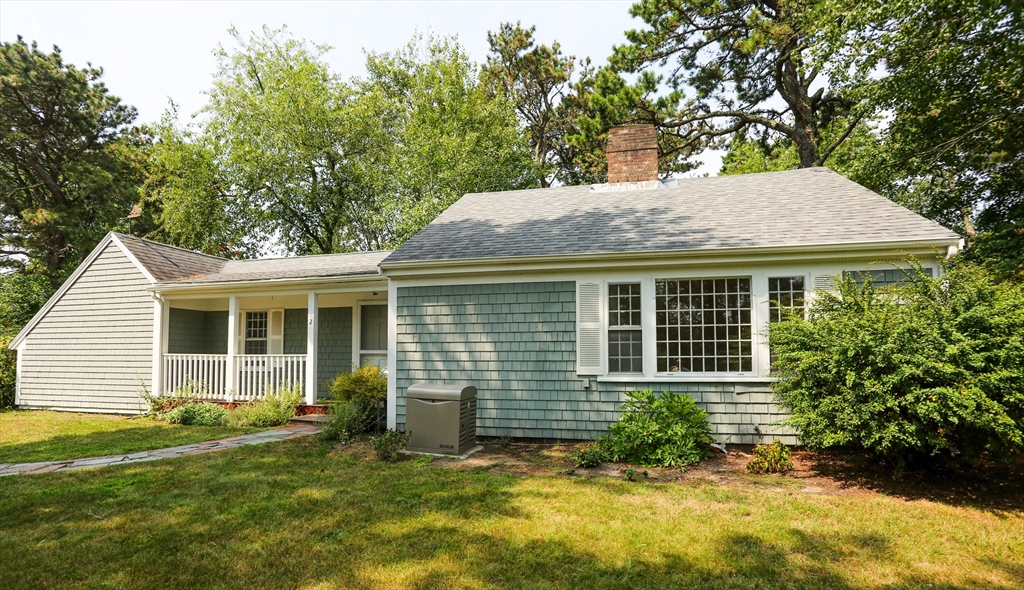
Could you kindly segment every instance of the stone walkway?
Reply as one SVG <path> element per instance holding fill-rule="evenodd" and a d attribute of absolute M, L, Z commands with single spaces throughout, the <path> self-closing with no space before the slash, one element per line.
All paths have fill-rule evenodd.
<path fill-rule="evenodd" d="M 286 440 L 318 433 L 316 426 L 305 424 L 293 424 L 272 430 L 232 437 L 223 439 L 121 455 L 75 459 L 59 461 L 8 464 L 0 463 L 0 476 L 22 474 L 32 474 L 74 470 L 85 468 L 138 463 L 183 456 L 214 452 L 245 446 Z"/>

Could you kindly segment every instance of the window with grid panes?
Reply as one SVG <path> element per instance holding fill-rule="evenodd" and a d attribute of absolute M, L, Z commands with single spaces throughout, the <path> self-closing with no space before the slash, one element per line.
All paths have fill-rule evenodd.
<path fill-rule="evenodd" d="M 641 327 L 641 291 L 639 282 L 627 284 L 610 284 L 608 300 L 609 319 L 608 324 L 608 369 L 610 373 L 643 373 L 642 345 L 643 335 Z"/>
<path fill-rule="evenodd" d="M 783 317 L 783 310 L 788 310 L 792 313 L 802 317 L 805 312 L 805 280 L 803 276 L 797 277 L 786 277 L 768 278 L 768 293 L 770 313 L 769 318 L 770 323 L 780 322 Z M 777 356 L 774 351 L 770 351 L 770 362 L 775 363 Z"/>
<path fill-rule="evenodd" d="M 268 348 L 268 312 L 264 311 L 258 312 L 246 312 L 246 316 L 244 354 L 251 354 L 260 355 L 267 354 Z"/>
<path fill-rule="evenodd" d="M 749 277 L 740 278 L 655 280 L 657 369 L 659 373 L 716 372 L 749 372 L 753 370 L 752 354 L 751 281 Z"/>

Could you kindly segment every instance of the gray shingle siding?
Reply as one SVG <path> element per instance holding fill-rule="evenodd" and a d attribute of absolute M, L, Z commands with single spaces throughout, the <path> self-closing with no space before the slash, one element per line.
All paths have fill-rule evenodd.
<path fill-rule="evenodd" d="M 228 325 L 228 313 L 224 311 L 206 311 L 182 309 L 170 307 L 169 311 L 168 326 L 168 354 L 227 354 Z"/>
<path fill-rule="evenodd" d="M 353 352 L 352 347 L 353 311 L 351 307 L 319 308 L 318 339 L 318 396 L 327 397 L 327 386 L 339 372 L 350 370 L 352 366 Z M 307 309 L 285 309 L 284 354 L 306 354 L 306 325 Z"/>
<path fill-rule="evenodd" d="M 206 312 L 199 310 L 180 309 L 171 307 L 168 312 L 168 328 L 167 351 L 171 354 L 207 354 L 206 345 Z"/>
<path fill-rule="evenodd" d="M 26 337 L 22 363 L 20 405 L 29 408 L 70 408 L 88 411 L 137 412 L 143 408 L 138 397 L 143 385 L 151 389 L 153 316 L 153 301 L 146 288 L 151 284 L 116 245 L 111 242 Z"/>
<path fill-rule="evenodd" d="M 616 418 L 625 392 L 649 388 L 690 393 L 709 413 L 713 431 L 720 441 L 747 444 L 759 440 L 756 428 L 766 434 L 776 431 L 770 425 L 781 417 L 765 384 L 719 383 L 599 383 L 593 378 L 588 390 L 575 372 L 575 281 L 397 288 L 397 365 L 396 369 L 397 423 L 401 429 L 405 424 L 405 392 L 413 382 L 464 382 L 478 387 L 478 435 L 499 436 L 508 432 L 517 437 L 577 440 L 601 435 Z M 791 435 L 782 440 L 796 442 Z"/>

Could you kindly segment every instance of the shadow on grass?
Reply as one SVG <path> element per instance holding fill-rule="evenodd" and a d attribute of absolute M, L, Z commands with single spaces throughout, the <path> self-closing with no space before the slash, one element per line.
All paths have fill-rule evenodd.
<path fill-rule="evenodd" d="M 812 473 L 835 480 L 842 487 L 858 487 L 875 491 L 890 496 L 913 500 L 926 500 L 953 506 L 974 508 L 997 514 L 1024 511 L 1024 457 L 1019 454 L 1010 456 L 1007 461 L 984 459 L 975 462 L 959 461 L 929 470 L 908 471 L 898 474 L 871 456 L 850 451 L 802 453 L 810 461 Z"/>
<path fill-rule="evenodd" d="M 417 466 L 410 462 L 386 466 L 310 439 L 298 440 L 182 459 L 61 474 L 0 479 L 0 588 L 41 588 L 69 586 L 151 588 L 234 587 L 243 588 L 339 587 L 666 588 L 852 588 L 842 560 L 867 559 L 886 564 L 896 563 L 889 539 L 879 533 L 816 535 L 784 525 L 772 530 L 751 523 L 751 532 L 720 529 L 711 523 L 702 542 L 647 551 L 615 537 L 629 551 L 611 551 L 599 536 L 621 534 L 621 529 L 588 513 L 596 503 L 615 503 L 626 486 L 603 480 L 572 482 L 556 478 L 536 478 L 532 487 L 512 475 Z M 577 536 L 563 523 L 546 523 L 524 505 L 563 501 L 560 517 L 579 516 L 590 532 Z M 629 529 L 642 537 L 660 524 L 643 520 Z M 574 492 L 583 504 L 564 504 Z M 563 514 L 567 506 L 583 514 Z"/>

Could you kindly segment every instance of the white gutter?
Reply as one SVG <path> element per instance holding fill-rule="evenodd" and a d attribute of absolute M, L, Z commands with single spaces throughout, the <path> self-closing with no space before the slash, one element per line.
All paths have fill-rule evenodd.
<path fill-rule="evenodd" d="M 839 257 L 860 257 L 923 254 L 946 254 L 950 246 L 958 243 L 960 237 L 939 239 L 844 243 L 786 246 L 752 247 L 642 252 L 501 257 L 400 262 L 383 261 L 380 265 L 382 275 L 396 277 L 432 274 L 452 274 L 453 269 L 466 274 L 509 271 L 513 266 L 516 272 L 574 270 L 593 268 L 607 268 L 616 263 L 626 263 L 630 266 L 666 266 L 679 263 L 692 264 L 727 264 L 783 261 L 787 259 L 808 260 L 835 259 Z"/>
<path fill-rule="evenodd" d="M 345 275 L 333 276 L 269 279 L 256 279 L 233 281 L 182 283 L 169 282 L 156 284 L 147 289 L 160 294 L 213 290 L 233 290 L 256 287 L 260 288 L 275 287 L 285 288 L 312 285 L 347 283 L 373 282 L 381 283 L 387 281 L 379 272 L 375 274 Z"/>

